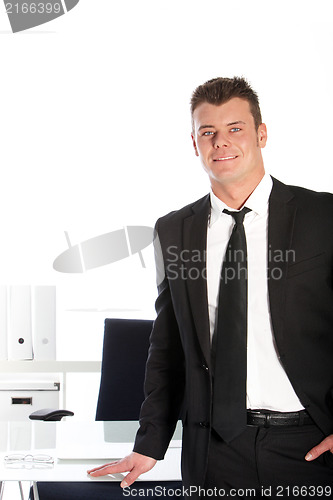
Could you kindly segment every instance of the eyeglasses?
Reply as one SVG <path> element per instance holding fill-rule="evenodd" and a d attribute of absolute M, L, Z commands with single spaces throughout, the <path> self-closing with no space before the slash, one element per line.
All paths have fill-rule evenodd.
<path fill-rule="evenodd" d="M 41 465 L 54 464 L 54 460 L 52 456 L 42 454 L 34 455 L 29 454 L 25 455 L 21 454 L 14 454 L 3 457 L 6 464 L 11 465 L 19 464 L 24 465 L 33 464 L 33 465 L 37 464 Z"/>

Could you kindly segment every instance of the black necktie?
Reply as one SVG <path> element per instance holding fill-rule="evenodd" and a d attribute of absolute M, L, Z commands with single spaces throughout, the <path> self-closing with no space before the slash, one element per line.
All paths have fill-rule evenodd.
<path fill-rule="evenodd" d="M 213 340 L 212 352 L 215 366 L 214 375 L 213 410 L 212 426 L 225 442 L 229 442 L 242 432 L 246 426 L 246 384 L 247 362 L 247 255 L 246 240 L 243 222 L 245 214 L 251 210 L 245 207 L 238 212 L 223 211 L 233 217 L 235 222 L 227 248 L 221 272 L 217 317 L 217 326 Z"/>

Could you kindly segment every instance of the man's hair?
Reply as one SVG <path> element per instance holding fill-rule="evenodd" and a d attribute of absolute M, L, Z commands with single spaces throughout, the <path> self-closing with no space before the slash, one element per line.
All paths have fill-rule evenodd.
<path fill-rule="evenodd" d="M 245 79 L 240 77 L 226 78 L 219 77 L 210 80 L 199 86 L 193 92 L 191 100 L 191 110 L 192 122 L 194 110 L 201 104 L 206 103 L 217 105 L 221 105 L 233 98 L 240 98 L 248 101 L 251 113 L 253 115 L 256 131 L 262 122 L 262 120 L 258 96 Z"/>

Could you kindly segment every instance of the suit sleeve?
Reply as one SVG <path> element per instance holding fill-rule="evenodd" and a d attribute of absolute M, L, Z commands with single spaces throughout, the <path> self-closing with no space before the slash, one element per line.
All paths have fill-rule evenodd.
<path fill-rule="evenodd" d="M 150 338 L 150 345 L 147 363 L 144 389 L 145 393 L 145 400 L 142 406 L 140 416 L 140 427 L 137 434 L 133 451 L 159 460 L 163 459 L 181 412 L 184 396 L 185 375 L 183 350 L 180 338 L 178 326 L 174 311 L 169 283 L 166 275 L 162 280 L 161 271 L 163 264 L 163 254 L 158 248 L 160 240 L 155 237 L 155 256 L 158 280 L 162 282 L 158 286 L 159 294 L 155 304 L 157 315 Z M 158 235 L 158 223 L 156 229 Z"/>

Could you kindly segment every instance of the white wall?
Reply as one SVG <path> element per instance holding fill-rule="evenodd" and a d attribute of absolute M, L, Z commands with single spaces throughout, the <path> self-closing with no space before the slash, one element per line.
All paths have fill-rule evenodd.
<path fill-rule="evenodd" d="M 152 317 L 155 294 L 154 266 L 150 247 L 143 251 L 148 267 L 143 270 L 137 255 L 81 275 L 61 274 L 52 269 L 53 259 L 67 247 L 64 231 L 68 231 L 72 244 L 129 225 L 153 225 L 158 216 L 180 207 L 205 194 L 209 186 L 198 160 L 193 153 L 190 138 L 189 100 L 192 90 L 199 84 L 215 76 L 245 75 L 259 93 L 264 120 L 268 125 L 269 141 L 264 153 L 267 170 L 282 181 L 320 190 L 332 191 L 332 54 L 332 9 L 330 0 L 230 1 L 170 0 L 166 2 L 151 0 L 116 2 L 108 0 L 83 0 L 68 14 L 38 28 L 15 34 L 11 33 L 4 7 L 0 6 L 0 157 L 1 161 L 0 204 L 0 281 L 4 284 L 56 284 L 58 292 L 58 359 L 100 359 L 104 316 Z M 103 309 L 98 312 L 77 312 L 77 309 Z"/>

